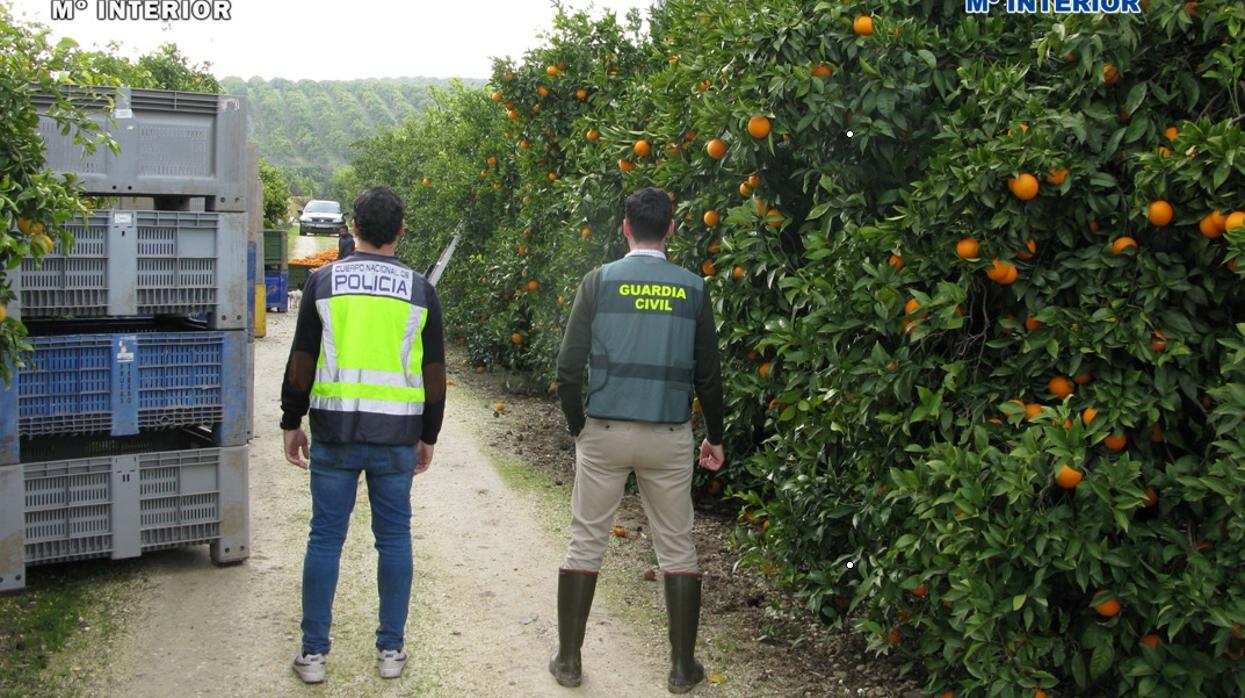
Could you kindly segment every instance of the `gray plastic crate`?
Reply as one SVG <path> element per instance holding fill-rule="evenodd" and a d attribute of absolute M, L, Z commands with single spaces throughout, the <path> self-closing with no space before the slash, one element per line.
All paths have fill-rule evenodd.
<path fill-rule="evenodd" d="M 207 210 L 245 212 L 247 199 L 246 110 L 242 97 L 121 87 L 114 90 L 73 88 L 69 98 L 94 113 L 90 117 L 121 146 L 118 154 L 105 147 L 88 154 L 74 140 L 73 132 L 63 136 L 54 119 L 41 115 L 38 129 L 46 144 L 46 161 L 50 170 L 77 175 L 88 193 L 119 196 L 207 196 Z M 37 95 L 33 101 L 45 112 L 53 102 L 47 95 Z M 111 113 L 107 111 L 110 96 L 113 102 Z"/>
<path fill-rule="evenodd" d="M 243 329 L 246 324 L 246 221 L 245 214 L 162 211 L 99 211 L 67 226 L 78 241 L 68 253 L 60 245 L 39 263 L 29 258 L 23 260 L 14 285 L 20 301 L 12 310 L 20 319 L 121 317 L 147 315 L 208 316 L 208 326 L 217 329 Z"/>
<path fill-rule="evenodd" d="M 115 455 L 55 460 L 0 467 L 0 592 L 24 588 L 26 566 L 101 557 L 120 559 L 140 556 L 145 551 L 209 543 L 214 563 L 239 562 L 249 556 L 248 446 L 225 448 L 195 448 L 166 451 L 130 453 Z"/>

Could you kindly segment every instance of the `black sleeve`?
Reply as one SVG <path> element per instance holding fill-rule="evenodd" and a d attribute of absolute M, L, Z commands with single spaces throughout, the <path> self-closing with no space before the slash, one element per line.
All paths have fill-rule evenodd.
<path fill-rule="evenodd" d="M 579 286 L 557 359 L 557 390 L 569 431 L 577 436 L 586 421 L 582 396 L 585 369 L 591 348 L 591 328 L 597 305 L 597 292 L 600 269 L 586 275 Z"/>
<path fill-rule="evenodd" d="M 695 358 L 695 390 L 700 403 L 705 422 L 708 442 L 717 446 L 722 443 L 724 434 L 724 401 L 721 374 L 720 356 L 712 304 L 706 289 L 702 308 L 697 320 L 694 354 Z"/>
<path fill-rule="evenodd" d="M 281 400 L 282 416 L 280 425 L 283 430 L 299 429 L 302 417 L 309 411 L 310 394 L 314 380 L 316 360 L 319 356 L 323 327 L 316 305 L 314 292 L 315 286 L 309 279 L 302 298 L 294 336 L 281 390 Z"/>
<path fill-rule="evenodd" d="M 422 342 L 424 351 L 422 369 L 425 388 L 425 402 L 422 420 L 422 432 L 421 441 L 431 445 L 436 443 L 443 424 L 446 401 L 446 374 L 443 319 L 441 307 L 434 288 L 427 283 L 428 313 L 422 335 Z"/>

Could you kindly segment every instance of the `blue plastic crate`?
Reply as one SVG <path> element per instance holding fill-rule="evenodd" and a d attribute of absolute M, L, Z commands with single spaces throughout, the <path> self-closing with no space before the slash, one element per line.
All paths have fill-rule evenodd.
<path fill-rule="evenodd" d="M 22 358 L 26 365 L 19 369 L 10 393 L 16 392 L 16 410 L 0 414 L 0 443 L 9 444 L 9 453 L 0 453 L 0 463 L 16 463 L 15 432 L 22 440 L 33 437 L 87 434 L 132 435 L 144 431 L 171 429 L 186 426 L 210 426 L 216 431 L 220 445 L 235 446 L 246 442 L 248 415 L 247 340 L 243 331 L 153 331 L 29 337 L 34 350 Z"/>
<path fill-rule="evenodd" d="M 265 283 L 266 305 L 267 309 L 282 312 L 288 312 L 288 292 L 289 276 L 287 270 L 270 270 L 265 270 Z"/>

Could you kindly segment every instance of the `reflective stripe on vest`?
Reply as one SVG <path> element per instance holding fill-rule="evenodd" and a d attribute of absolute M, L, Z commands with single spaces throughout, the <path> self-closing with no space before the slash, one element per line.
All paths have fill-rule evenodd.
<path fill-rule="evenodd" d="M 696 323 L 705 297 L 703 279 L 665 260 L 643 256 L 632 256 L 604 266 L 601 272 L 593 325 L 586 414 L 597 418 L 658 423 L 680 423 L 689 420 L 694 376 L 694 351 Z"/>
<path fill-rule="evenodd" d="M 428 309 L 409 300 L 411 278 L 409 270 L 385 263 L 353 259 L 347 262 L 329 266 L 329 274 L 337 273 L 336 265 L 342 265 L 340 278 L 331 281 L 331 296 L 315 301 L 323 326 L 322 338 L 310 403 L 311 409 L 335 412 L 356 412 L 396 416 L 417 416 L 423 413 L 425 396 L 422 372 L 423 354 L 422 334 Z"/>

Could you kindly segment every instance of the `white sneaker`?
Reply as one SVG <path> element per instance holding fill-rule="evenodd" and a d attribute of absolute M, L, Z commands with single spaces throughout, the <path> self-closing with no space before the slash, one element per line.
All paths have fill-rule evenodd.
<path fill-rule="evenodd" d="M 407 654 L 401 650 L 380 650 L 377 656 L 377 669 L 381 678 L 389 679 L 398 677 L 402 674 L 407 658 Z"/>
<path fill-rule="evenodd" d="M 311 684 L 324 682 L 326 673 L 326 657 L 322 654 L 304 654 L 300 652 L 293 660 L 292 668 L 303 682 Z"/>

